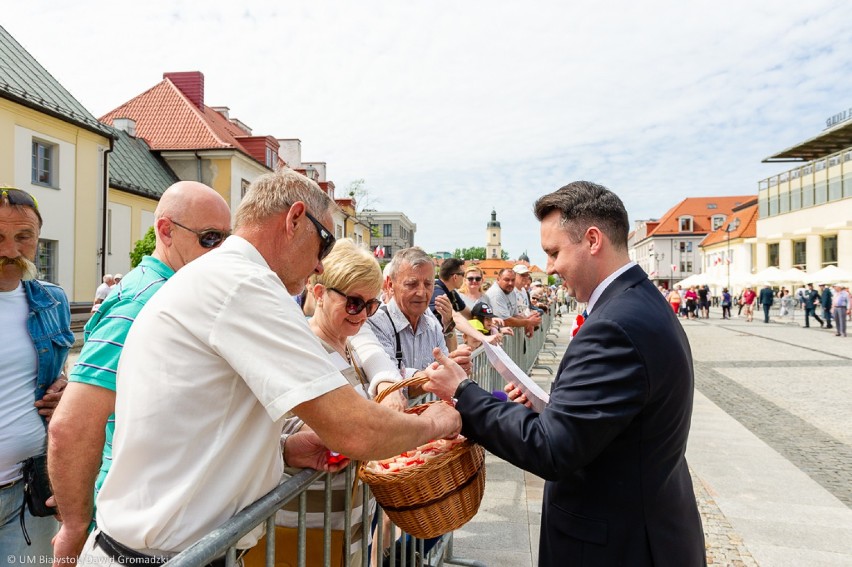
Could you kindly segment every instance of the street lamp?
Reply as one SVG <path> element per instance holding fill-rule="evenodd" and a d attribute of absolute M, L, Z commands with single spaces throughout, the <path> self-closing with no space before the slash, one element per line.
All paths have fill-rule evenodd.
<path fill-rule="evenodd" d="M 649 255 L 654 261 L 654 270 L 657 280 L 662 280 L 661 276 L 659 272 L 659 265 L 658 267 L 659 261 L 664 260 L 665 254 L 661 252 L 659 253 L 653 253 Z"/>
<path fill-rule="evenodd" d="M 730 234 L 737 229 L 740 223 L 740 218 L 735 218 L 729 222 L 725 229 L 727 242 L 727 255 L 726 259 L 727 277 L 727 288 L 729 292 L 731 292 L 730 275 L 731 258 L 730 245 Z"/>

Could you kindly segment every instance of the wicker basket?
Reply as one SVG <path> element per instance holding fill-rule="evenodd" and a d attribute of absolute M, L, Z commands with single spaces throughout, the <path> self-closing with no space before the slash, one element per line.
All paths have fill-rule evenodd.
<path fill-rule="evenodd" d="M 364 462 L 359 466 L 358 477 L 369 486 L 377 501 L 395 524 L 411 535 L 421 538 L 432 538 L 459 528 L 470 520 L 478 511 L 484 490 L 485 480 L 484 453 L 483 448 L 467 440 L 455 446 L 449 451 L 415 467 L 406 468 L 394 473 L 378 474 L 367 471 Z M 377 396 L 376 400 L 380 401 L 392 392 L 408 386 L 420 386 L 429 379 L 424 377 L 405 380 L 397 383 Z M 444 402 L 431 402 L 406 409 L 406 413 L 422 413 L 430 404 Z"/>

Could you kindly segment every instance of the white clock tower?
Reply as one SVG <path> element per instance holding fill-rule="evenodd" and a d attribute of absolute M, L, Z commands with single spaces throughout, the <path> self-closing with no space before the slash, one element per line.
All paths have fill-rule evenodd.
<path fill-rule="evenodd" d="M 496 211 L 492 209 L 491 218 L 487 225 L 486 240 L 486 259 L 501 259 L 502 252 L 501 241 L 501 229 L 500 222 L 496 220 Z"/>

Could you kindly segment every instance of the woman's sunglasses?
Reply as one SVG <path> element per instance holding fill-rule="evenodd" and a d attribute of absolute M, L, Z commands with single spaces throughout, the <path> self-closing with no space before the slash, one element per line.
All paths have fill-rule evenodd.
<path fill-rule="evenodd" d="M 209 249 L 217 247 L 231 234 L 229 232 L 212 229 L 198 231 L 185 226 L 171 219 L 169 219 L 173 224 L 196 235 L 198 239 L 199 244 L 202 248 Z"/>
<path fill-rule="evenodd" d="M 348 314 L 352 315 L 356 315 L 365 309 L 368 317 L 369 317 L 376 313 L 382 303 L 376 298 L 366 301 L 361 298 L 346 295 L 345 293 L 335 288 L 329 287 L 327 289 L 335 292 L 342 296 L 346 299 L 345 309 Z"/>
<path fill-rule="evenodd" d="M 482 277 L 480 276 L 470 276 L 466 278 L 469 282 L 480 282 L 482 279 Z"/>

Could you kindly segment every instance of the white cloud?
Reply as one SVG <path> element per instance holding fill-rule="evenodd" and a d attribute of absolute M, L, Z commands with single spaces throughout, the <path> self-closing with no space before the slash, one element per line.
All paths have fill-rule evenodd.
<path fill-rule="evenodd" d="M 503 244 L 514 256 L 526 249 L 534 261 L 544 263 L 531 206 L 536 197 L 581 177 L 603 183 L 621 195 L 633 219 L 659 216 L 685 196 L 756 193 L 758 180 L 784 168 L 759 162 L 769 155 L 819 133 L 827 116 L 851 105 L 852 65 L 845 3 L 836 0 L 794 1 L 604 2 L 394 2 L 168 1 L 109 3 L 82 0 L 71 5 L 37 0 L 5 7 L 2 25 L 96 115 L 102 114 L 157 83 L 164 71 L 201 70 L 205 74 L 207 103 L 230 106 L 232 114 L 262 133 L 302 139 L 304 159 L 327 161 L 331 177 L 342 190 L 353 179 L 364 178 L 383 208 L 403 210 L 418 224 L 417 241 L 430 251 L 482 244 L 492 206 L 503 225 Z"/>

